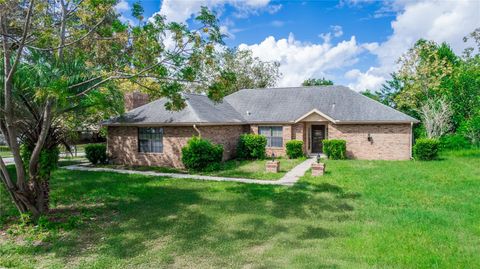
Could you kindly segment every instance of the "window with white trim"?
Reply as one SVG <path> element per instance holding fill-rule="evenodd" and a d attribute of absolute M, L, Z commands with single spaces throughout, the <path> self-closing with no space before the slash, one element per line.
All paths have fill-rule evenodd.
<path fill-rule="evenodd" d="M 258 130 L 259 134 L 265 136 L 267 139 L 267 147 L 283 147 L 283 127 L 281 126 L 259 126 Z"/>
<path fill-rule="evenodd" d="M 163 152 L 163 128 L 153 127 L 149 127 L 145 128 L 138 128 L 138 151 L 140 152 L 149 153 L 147 152 L 159 153 Z"/>

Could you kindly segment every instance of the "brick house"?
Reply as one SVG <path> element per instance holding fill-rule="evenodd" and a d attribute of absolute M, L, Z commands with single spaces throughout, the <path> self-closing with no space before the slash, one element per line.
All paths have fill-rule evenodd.
<path fill-rule="evenodd" d="M 175 112 L 166 110 L 165 105 L 167 100 L 163 98 L 136 108 L 119 117 L 103 122 L 108 128 L 108 153 L 114 163 L 125 164 L 182 167 L 181 158 L 181 149 L 192 136 L 198 135 L 224 146 L 224 159 L 234 158 L 239 135 L 246 133 L 264 134 L 268 140 L 267 155 L 285 156 L 285 146 L 287 141 L 295 139 L 304 141 L 304 153 L 309 154 L 322 153 L 322 139 L 346 139 L 348 157 L 358 159 L 405 160 L 411 159 L 412 143 L 412 127 L 418 120 L 342 86 L 325 86 L 321 87 L 303 87 L 241 90 L 225 97 L 221 103 L 214 103 L 204 95 L 194 94 L 183 94 L 186 101 L 185 109 Z"/>

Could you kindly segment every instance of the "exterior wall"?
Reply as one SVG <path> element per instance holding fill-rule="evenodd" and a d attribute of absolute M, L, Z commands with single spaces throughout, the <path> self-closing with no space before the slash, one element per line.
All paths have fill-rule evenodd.
<path fill-rule="evenodd" d="M 186 144 L 191 137 L 199 134 L 191 127 L 182 127 L 178 126 L 172 127 L 162 127 L 164 132 L 163 139 L 163 153 L 142 153 L 138 152 L 138 128 L 125 126 L 110 126 L 108 129 L 108 153 L 114 163 L 119 164 L 150 166 L 168 166 L 172 167 L 183 168 L 181 160 L 181 150 Z M 239 136 L 246 131 L 245 126 L 239 125 L 233 125 L 229 126 L 201 126 L 197 127 L 203 137 L 217 144 L 222 144 L 224 148 L 223 160 L 232 159 L 236 153 L 236 147 Z"/>
<path fill-rule="evenodd" d="M 303 152 L 306 153 L 307 151 L 307 146 L 306 127 L 306 123 L 304 122 L 300 122 L 293 125 L 292 126 L 292 139 L 296 140 L 300 140 L 304 142 L 303 147 Z"/>
<path fill-rule="evenodd" d="M 347 154 L 349 158 L 360 159 L 407 160 L 411 158 L 411 124 L 370 124 L 366 125 L 354 124 L 343 125 L 327 124 L 327 139 L 343 139 L 347 141 Z M 108 131 L 108 152 L 114 163 L 120 164 L 150 166 L 166 166 L 184 168 L 181 159 L 181 149 L 191 137 L 199 134 L 190 126 L 164 127 L 163 148 L 163 153 L 138 153 L 138 128 L 125 126 L 109 126 Z M 227 126 L 197 126 L 203 138 L 224 146 L 224 160 L 235 157 L 238 138 L 243 133 L 253 133 L 258 134 L 258 125 L 231 125 Z M 304 140 L 304 152 L 309 152 L 308 147 L 309 140 L 307 133 L 311 124 L 324 124 L 319 122 L 302 122 L 291 125 L 283 125 L 283 147 L 265 149 L 268 157 L 273 153 L 277 156 L 286 156 L 286 143 L 293 139 Z M 367 141 L 368 133 L 373 138 L 373 142 Z"/>
<path fill-rule="evenodd" d="M 375 160 L 408 160 L 411 156 L 411 124 L 376 124 L 362 125 L 356 124 L 342 125 L 328 124 L 328 139 L 344 139 L 347 143 L 347 154 L 349 158 Z M 367 139 L 369 132 L 374 141 L 368 141 Z"/>

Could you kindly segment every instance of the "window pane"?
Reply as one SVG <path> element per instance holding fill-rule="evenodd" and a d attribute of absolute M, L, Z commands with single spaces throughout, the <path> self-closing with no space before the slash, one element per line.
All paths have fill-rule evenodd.
<path fill-rule="evenodd" d="M 139 151 L 142 152 L 149 152 L 150 150 L 149 144 L 150 146 L 149 140 L 139 140 Z"/>
<path fill-rule="evenodd" d="M 282 147 L 283 145 L 283 141 L 282 137 L 272 137 L 271 140 L 271 147 Z"/>
<path fill-rule="evenodd" d="M 139 152 L 163 152 L 163 128 L 157 128 L 148 127 L 146 128 L 139 128 L 138 137 L 139 145 L 138 143 L 139 149 L 138 147 Z"/>
<path fill-rule="evenodd" d="M 281 126 L 260 126 L 258 130 L 258 131 L 260 135 L 264 135 L 267 139 L 267 147 L 283 147 L 283 127 Z"/>
<path fill-rule="evenodd" d="M 259 134 L 262 135 L 269 137 L 271 134 L 271 132 L 270 127 L 261 126 L 263 127 L 259 127 Z"/>
<path fill-rule="evenodd" d="M 282 129 L 284 128 L 280 127 L 276 126 L 277 127 L 272 127 L 272 136 L 275 137 L 282 137 Z"/>

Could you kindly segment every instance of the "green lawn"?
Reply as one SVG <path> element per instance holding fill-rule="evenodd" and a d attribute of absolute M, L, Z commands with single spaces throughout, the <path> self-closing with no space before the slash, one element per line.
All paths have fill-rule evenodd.
<path fill-rule="evenodd" d="M 57 223 L 44 222 L 40 227 L 13 227 L 9 216 L 16 214 L 5 193 L 0 194 L 2 217 L 0 236 L 0 267 L 43 268 L 154 268 L 164 267 L 183 268 L 276 268 L 480 268 L 480 150 L 472 150 L 443 155 L 441 161 L 425 162 L 401 161 L 327 161 L 327 175 L 314 178 L 306 175 L 295 187 L 286 187 L 171 179 L 107 173 L 58 170 L 53 174 L 51 200 Z M 12 236 L 12 232 L 19 232 L 20 236 Z"/>
<path fill-rule="evenodd" d="M 222 163 L 220 170 L 211 172 L 204 172 L 200 174 L 202 174 L 214 176 L 229 177 L 246 178 L 255 179 L 274 180 L 279 179 L 284 176 L 287 172 L 297 165 L 303 162 L 306 158 L 293 159 L 283 158 L 276 158 L 280 163 L 280 171 L 277 173 L 272 173 L 266 172 L 266 162 L 269 160 L 253 160 L 255 161 L 247 160 L 240 161 L 238 160 L 232 160 Z"/>
<path fill-rule="evenodd" d="M 231 160 L 221 163 L 220 170 L 208 172 L 192 172 L 192 174 L 207 175 L 213 176 L 242 178 L 268 180 L 276 180 L 281 178 L 291 169 L 305 160 L 306 158 L 293 159 L 283 158 L 276 158 L 280 163 L 280 169 L 279 173 L 270 173 L 266 172 L 266 162 L 269 160 Z M 141 166 L 110 165 L 97 165 L 97 167 L 102 167 L 122 169 L 144 171 L 152 171 L 164 173 L 188 173 L 188 171 L 167 167 Z"/>
<path fill-rule="evenodd" d="M 9 151 L 0 151 L 0 157 L 5 158 L 9 157 L 13 157 L 12 153 Z"/>

